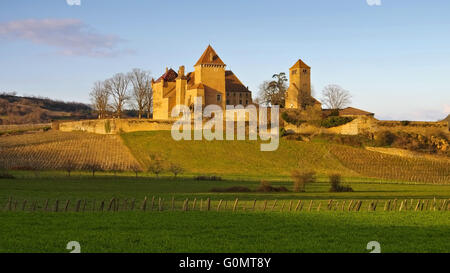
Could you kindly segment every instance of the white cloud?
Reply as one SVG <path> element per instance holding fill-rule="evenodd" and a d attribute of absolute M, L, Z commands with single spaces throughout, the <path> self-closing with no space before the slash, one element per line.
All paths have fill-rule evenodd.
<path fill-rule="evenodd" d="M 82 5 L 81 4 L 81 0 L 66 0 L 66 3 L 71 6 L 77 5 L 78 6 Z"/>
<path fill-rule="evenodd" d="M 382 5 L 382 1 L 380 0 L 366 0 L 367 4 L 370 6 L 380 6 Z"/>
<path fill-rule="evenodd" d="M 64 55 L 72 55 L 98 57 L 102 57 L 115 56 L 122 53 L 129 53 L 129 51 L 118 50 L 118 45 L 124 40 L 114 35 L 107 35 L 98 33 L 90 27 L 77 19 L 27 19 L 0 23 L 0 39 L 15 40 L 26 40 L 36 44 L 48 45 L 59 49 L 58 52 Z"/>

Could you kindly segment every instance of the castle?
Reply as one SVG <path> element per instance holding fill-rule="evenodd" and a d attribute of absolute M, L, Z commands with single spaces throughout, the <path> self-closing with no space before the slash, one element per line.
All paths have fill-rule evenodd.
<path fill-rule="evenodd" d="M 159 120 L 170 119 L 172 109 L 177 105 L 185 105 L 193 109 L 194 100 L 197 96 L 202 98 L 202 107 L 213 104 L 218 105 L 225 109 L 226 105 L 241 105 L 246 106 L 252 103 L 252 93 L 237 77 L 231 70 L 226 70 L 226 66 L 211 46 L 209 45 L 194 66 L 194 72 L 185 73 L 185 66 L 180 66 L 177 73 L 172 69 L 166 68 L 166 72 L 156 80 L 152 80 L 153 98 L 153 118 Z M 311 68 L 299 59 L 289 70 L 289 87 L 286 92 L 285 97 L 285 107 L 288 109 L 298 109 L 304 111 L 305 119 L 320 118 L 322 114 L 322 110 L 321 103 L 311 96 Z"/>
<path fill-rule="evenodd" d="M 172 108 L 177 105 L 184 105 L 188 106 L 192 109 L 195 97 L 202 97 L 202 107 L 213 104 L 218 105 L 225 109 L 226 105 L 241 105 L 246 106 L 252 103 L 252 93 L 238 78 L 231 70 L 226 70 L 226 65 L 220 58 L 211 46 L 209 45 L 194 66 L 194 72 L 185 73 L 185 66 L 179 66 L 178 73 L 171 69 L 166 68 L 166 72 L 156 80 L 152 80 L 153 98 L 153 119 L 170 119 Z"/>

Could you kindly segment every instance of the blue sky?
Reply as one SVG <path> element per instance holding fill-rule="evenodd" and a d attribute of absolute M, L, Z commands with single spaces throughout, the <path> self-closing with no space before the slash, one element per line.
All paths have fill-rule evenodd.
<path fill-rule="evenodd" d="M 416 0 L 381 0 L 381 5 L 370 5 L 366 2 L 376 2 L 380 0 L 319 0 L 271 1 L 259 0 L 199 1 L 81 0 L 81 5 L 69 5 L 66 0 L 1 0 L 0 5 L 0 91 L 16 91 L 20 94 L 37 95 L 71 101 L 89 102 L 89 93 L 94 81 L 105 79 L 118 72 L 127 72 L 135 67 L 150 70 L 155 78 L 163 73 L 166 66 L 177 69 L 179 65 L 185 65 L 189 71 L 209 43 L 213 46 L 221 58 L 256 95 L 260 84 L 278 72 L 284 72 L 300 58 L 312 67 L 312 83 L 315 89 L 316 97 L 320 98 L 321 90 L 328 84 L 339 84 L 353 94 L 352 106 L 376 113 L 376 117 L 384 119 L 434 120 L 443 118 L 450 113 L 450 2 L 445 0 L 422 1 Z"/>

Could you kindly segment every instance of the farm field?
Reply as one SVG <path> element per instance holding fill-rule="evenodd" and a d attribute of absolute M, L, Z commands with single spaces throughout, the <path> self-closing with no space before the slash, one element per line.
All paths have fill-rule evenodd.
<path fill-rule="evenodd" d="M 148 166 L 150 161 L 149 153 L 158 154 L 170 162 L 174 162 L 184 167 L 188 173 L 207 174 L 218 174 L 226 176 L 249 177 L 264 179 L 279 177 L 289 177 L 292 171 L 296 169 L 307 172 L 312 171 L 322 175 L 338 173 L 345 177 L 365 178 L 369 177 L 394 181 L 436 183 L 450 183 L 450 160 L 439 161 L 422 158 L 408 158 L 392 155 L 388 155 L 355 147 L 325 143 L 304 142 L 281 139 L 278 150 L 271 152 L 260 152 L 260 141 L 174 141 L 166 130 L 156 132 L 141 132 L 122 134 L 124 142 L 138 161 L 144 166 Z"/>
<path fill-rule="evenodd" d="M 74 169 L 88 169 L 93 165 L 97 165 L 99 169 L 105 169 L 130 170 L 139 165 L 117 135 L 98 135 L 79 132 L 75 132 L 65 133 L 57 131 L 46 132 L 6 136 L 0 137 L 0 166 L 6 166 L 10 169 L 41 170 L 52 170 L 65 169 L 68 164 L 72 164 Z"/>
<path fill-rule="evenodd" d="M 95 213 L 89 212 L 82 213 L 4 212 L 0 213 L 0 221 L 7 224 L 0 225 L 0 252 L 40 252 L 67 253 L 66 244 L 70 241 L 78 241 L 81 246 L 81 252 L 250 252 L 280 252 L 284 253 L 293 252 L 346 252 L 367 253 L 366 246 L 369 241 L 378 241 L 381 245 L 381 252 L 448 252 L 450 248 L 450 219 L 447 212 L 429 212 L 425 213 L 407 212 L 400 213 L 390 212 L 320 212 L 295 213 L 291 212 L 237 212 L 138 212 Z"/>
<path fill-rule="evenodd" d="M 382 252 L 449 252 L 450 222 L 449 211 L 450 187 L 448 163 L 430 160 L 398 157 L 346 146 L 323 143 L 310 143 L 281 140 L 279 151 L 260 153 L 258 142 L 176 142 L 171 139 L 170 132 L 140 132 L 114 136 L 48 131 L 50 132 L 0 137 L 0 159 L 18 167 L 10 171 L 16 179 L 0 179 L 0 252 L 68 252 L 65 247 L 68 241 L 80 241 L 83 252 L 368 252 L 365 247 L 369 241 L 381 242 Z M 167 170 L 159 176 L 146 172 L 136 174 L 131 170 L 138 164 L 145 168 L 150 162 L 150 154 L 160 154 L 166 163 L 179 163 L 186 171 L 176 178 Z M 294 193 L 290 174 L 293 169 L 317 172 L 317 182 L 306 185 L 306 192 Z M 328 174 L 341 173 L 344 185 L 351 186 L 355 192 L 335 193 L 329 192 Z M 289 192 L 256 192 L 262 180 L 268 180 L 274 187 L 285 186 Z M 251 192 L 211 192 L 215 188 L 223 189 L 237 186 L 250 188 Z M 79 168 L 68 176 L 63 164 L 73 160 Z M 43 162 L 39 171 L 26 171 L 27 162 Z M 99 164 L 103 170 L 93 176 L 86 167 L 90 164 Z M 218 175 L 222 180 L 195 180 L 199 176 Z M 352 209 L 357 201 L 362 201 L 360 210 Z M 378 204 L 375 211 L 368 211 L 374 201 Z M 114 175 L 112 169 L 125 170 Z M 424 209 L 414 210 L 418 203 Z M 205 209 L 210 199 L 210 210 Z M 392 208 L 384 210 L 388 203 Z"/>

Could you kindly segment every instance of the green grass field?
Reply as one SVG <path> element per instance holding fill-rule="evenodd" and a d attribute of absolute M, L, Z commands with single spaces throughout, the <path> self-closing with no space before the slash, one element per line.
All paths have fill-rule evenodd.
<path fill-rule="evenodd" d="M 358 212 L 325 210 L 329 198 L 341 203 L 353 199 L 365 200 L 366 206 L 370 200 L 402 199 L 448 199 L 450 195 L 450 186 L 396 184 L 352 181 L 348 183 L 355 189 L 354 193 L 328 193 L 328 184 L 321 182 L 308 185 L 306 193 L 211 193 L 210 188 L 243 185 L 255 189 L 258 185 L 258 181 L 197 181 L 191 178 L 176 179 L 164 177 L 158 179 L 146 177 L 142 178 L 106 176 L 93 177 L 85 176 L 67 178 L 60 175 L 51 177 L 7 179 L 0 179 L 0 199 L 2 207 L 0 214 L 0 252 L 69 252 L 64 248 L 69 241 L 81 242 L 82 252 L 368 252 L 365 247 L 369 241 L 381 242 L 382 252 L 448 252 L 450 248 L 450 222 L 449 211 L 385 211 L 368 212 L 365 208 Z M 211 211 L 199 211 L 199 202 L 195 211 L 180 212 L 183 201 L 187 198 L 200 200 L 213 199 Z M 144 212 L 139 208 L 145 195 L 165 199 L 165 211 L 160 212 L 148 209 Z M 109 201 L 113 196 L 121 201 L 121 209 L 117 212 L 92 212 L 94 199 L 98 210 L 100 200 Z M 53 209 L 55 200 L 65 203 L 68 198 L 72 201 L 68 212 L 43 212 L 43 206 L 46 199 L 50 200 L 49 210 Z M 301 211 L 288 211 L 288 202 L 300 200 L 314 200 L 314 208 L 309 212 L 305 208 Z M 16 211 L 3 211 L 9 196 L 18 201 Z M 86 200 L 88 205 L 85 212 L 73 212 L 76 200 Z M 123 211 L 125 199 L 129 201 L 136 198 L 136 209 L 132 211 Z M 263 200 L 268 200 L 270 208 L 277 199 L 278 203 L 275 209 L 262 212 Z M 231 207 L 236 196 L 240 199 L 238 211 L 233 213 Z M 169 201 L 173 196 L 176 201 L 176 211 L 171 211 Z M 216 206 L 221 198 L 228 205 L 222 204 L 222 211 L 216 212 Z M 37 211 L 30 211 L 31 201 L 39 201 Z M 272 182 L 291 188 L 291 182 Z M 258 200 L 255 211 L 250 210 L 254 199 Z M 23 200 L 29 201 L 24 212 L 21 207 Z M 320 202 L 323 209 L 319 212 L 315 211 Z"/>
<path fill-rule="evenodd" d="M 279 149 L 274 152 L 260 152 L 260 142 L 245 141 L 197 142 L 174 142 L 168 132 L 139 132 L 120 135 L 134 157 L 145 167 L 150 163 L 150 154 L 160 154 L 166 163 L 177 163 L 186 170 L 182 177 L 174 178 L 167 170 L 159 177 L 145 172 L 136 177 L 130 172 L 119 172 L 117 176 L 110 172 L 99 171 L 93 178 L 89 172 L 74 171 L 69 178 L 63 170 L 9 171 L 17 178 L 0 180 L 0 252 L 68 252 L 65 245 L 70 241 L 81 242 L 82 252 L 368 252 L 365 247 L 369 241 L 379 241 L 383 252 L 450 252 L 450 220 L 449 213 L 447 201 L 450 197 L 450 164 L 444 161 L 407 159 L 351 147 L 332 144 L 322 141 L 308 143 L 281 139 Z M 304 193 L 294 193 L 290 175 L 293 169 L 317 172 L 317 183 L 308 184 Z M 345 185 L 351 186 L 355 192 L 329 193 L 328 174 L 341 173 Z M 261 180 L 271 181 L 272 186 L 285 186 L 290 192 L 256 192 Z M 226 188 L 240 186 L 251 188 L 252 192 L 230 193 L 211 192 L 212 188 Z M 49 150 L 45 158 L 60 160 L 75 154 L 70 150 L 60 156 Z M 222 177 L 222 181 L 198 181 L 193 178 L 199 175 L 214 175 Z M 348 211 L 347 207 L 358 199 L 363 202 L 360 211 Z M 384 211 L 383 206 L 395 200 L 395 209 Z M 423 200 L 425 205 L 425 210 L 413 211 L 414 207 Z M 16 144 L 19 139 L 3 138 L 24 148 L 29 142 Z M 368 211 L 370 202 L 376 201 L 378 205 L 376 211 Z M 211 211 L 206 211 L 206 199 L 211 199 Z M 187 199 L 189 211 L 181 211 Z M 298 211 L 294 210 L 300 199 L 302 206 Z M 399 212 L 400 202 L 408 204 Z M 50 139 L 47 134 L 36 140 Z M 146 211 L 141 210 L 146 199 Z M 56 133 L 58 137 L 64 138 L 63 133 Z M 234 212 L 235 198 L 239 199 Z M 117 208 L 109 210 L 111 204 Z"/>
<path fill-rule="evenodd" d="M 167 163 L 176 163 L 183 167 L 188 174 L 208 174 L 245 179 L 284 179 L 289 178 L 293 169 L 308 172 L 313 171 L 322 176 L 326 176 L 336 173 L 348 178 L 360 178 L 364 180 L 368 177 L 387 181 L 416 182 L 434 184 L 450 184 L 450 161 L 444 159 L 439 161 L 420 158 L 406 158 L 399 156 L 389 155 L 354 147 L 332 144 L 324 140 L 307 142 L 288 140 L 281 137 L 278 150 L 270 152 L 260 152 L 260 141 L 174 141 L 169 131 L 154 131 L 129 133 L 121 135 L 124 142 L 136 159 L 144 166 L 148 166 L 150 161 L 149 154 L 156 154 L 162 156 Z"/>
<path fill-rule="evenodd" d="M 416 213 L 412 212 L 399 213 L 335 212 L 284 213 L 276 212 L 257 213 L 207 212 L 128 212 L 106 213 L 12 213 L 0 213 L 0 221 L 7 224 L 0 225 L 0 252 L 46 252 L 67 253 L 66 244 L 70 241 L 78 241 L 81 245 L 81 252 L 269 252 L 369 252 L 366 248 L 368 241 L 378 241 L 381 245 L 381 252 L 450 252 L 450 219 L 447 212 Z"/>

